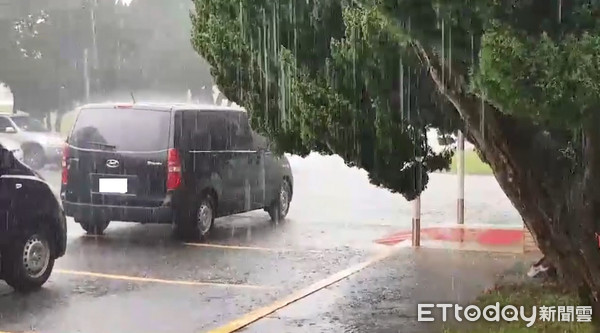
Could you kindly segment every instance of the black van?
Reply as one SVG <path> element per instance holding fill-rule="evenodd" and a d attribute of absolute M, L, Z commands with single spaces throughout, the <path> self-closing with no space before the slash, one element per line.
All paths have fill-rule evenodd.
<path fill-rule="evenodd" d="M 215 218 L 259 209 L 267 211 L 274 222 L 283 219 L 288 212 L 293 192 L 293 178 L 288 158 L 271 153 L 266 140 L 251 129 L 246 112 L 242 109 L 211 106 L 148 104 L 119 105 L 86 105 L 79 112 L 65 146 L 63 161 L 61 196 L 66 214 L 73 217 L 89 234 L 101 234 L 111 221 L 125 221 L 145 223 L 173 223 L 177 235 L 186 238 L 205 237 L 211 229 Z"/>

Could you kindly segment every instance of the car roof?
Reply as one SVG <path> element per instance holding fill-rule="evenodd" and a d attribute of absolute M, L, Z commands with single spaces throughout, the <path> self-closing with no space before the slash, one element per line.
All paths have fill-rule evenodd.
<path fill-rule="evenodd" d="M 246 110 L 242 108 L 233 106 L 222 106 L 210 104 L 200 104 L 178 103 L 97 103 L 95 104 L 87 104 L 80 107 L 79 109 L 100 109 L 124 107 L 134 109 L 142 109 L 158 111 L 166 111 L 189 110 L 214 111 L 236 111 L 245 112 Z"/>

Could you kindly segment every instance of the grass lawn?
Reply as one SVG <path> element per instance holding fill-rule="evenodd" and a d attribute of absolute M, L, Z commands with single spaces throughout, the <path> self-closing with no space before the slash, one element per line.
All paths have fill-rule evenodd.
<path fill-rule="evenodd" d="M 11 105 L 4 104 L 0 104 L 0 113 L 12 113 L 13 106 Z"/>
<path fill-rule="evenodd" d="M 467 150 L 469 151 L 465 151 L 465 174 L 470 175 L 492 175 L 492 171 L 490 167 L 480 159 L 476 152 L 472 150 Z M 457 155 L 455 154 L 452 161 L 451 168 L 451 173 L 456 173 L 457 163 Z"/>
<path fill-rule="evenodd" d="M 579 303 L 577 295 L 571 292 L 565 290 L 553 283 L 547 283 L 543 284 L 532 282 L 527 283 L 513 284 L 502 285 L 481 295 L 473 304 L 478 306 L 482 310 L 485 306 L 499 302 L 500 306 L 511 305 L 518 307 L 523 305 L 527 316 L 531 315 L 532 306 L 555 306 L 565 305 L 566 306 L 577 306 Z M 501 320 L 500 322 L 489 322 L 481 321 L 470 323 L 465 321 L 448 326 L 443 333 L 460 333 L 465 332 L 480 333 L 525 333 L 534 332 L 561 333 L 565 332 L 580 333 L 594 332 L 591 323 L 547 321 L 540 321 L 538 312 L 537 321 L 532 326 L 528 328 L 525 321 L 520 321 L 506 322 Z"/>
<path fill-rule="evenodd" d="M 69 133 L 73 125 L 77 115 L 77 112 L 73 111 L 70 112 L 66 113 L 65 113 L 62 119 L 61 124 L 61 136 L 65 138 Z"/>

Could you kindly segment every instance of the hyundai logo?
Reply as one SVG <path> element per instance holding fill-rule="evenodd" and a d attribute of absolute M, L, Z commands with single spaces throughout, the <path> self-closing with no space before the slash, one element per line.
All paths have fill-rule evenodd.
<path fill-rule="evenodd" d="M 120 164 L 118 160 L 112 159 L 110 159 L 106 161 L 106 166 L 110 168 L 117 168 L 119 165 Z"/>

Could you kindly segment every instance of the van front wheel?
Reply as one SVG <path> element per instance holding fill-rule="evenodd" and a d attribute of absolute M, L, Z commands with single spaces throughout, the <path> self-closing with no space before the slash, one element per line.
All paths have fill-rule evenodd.
<path fill-rule="evenodd" d="M 291 191 L 291 187 L 288 181 L 284 179 L 282 182 L 278 195 L 267 210 L 273 223 L 277 223 L 281 220 L 285 219 L 289 211 L 291 199 L 292 192 Z"/>

